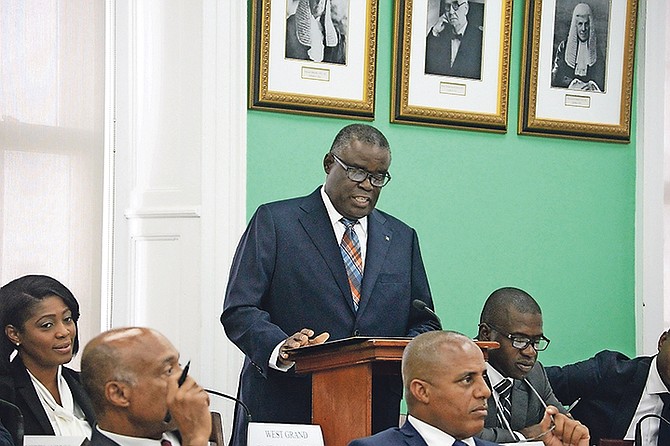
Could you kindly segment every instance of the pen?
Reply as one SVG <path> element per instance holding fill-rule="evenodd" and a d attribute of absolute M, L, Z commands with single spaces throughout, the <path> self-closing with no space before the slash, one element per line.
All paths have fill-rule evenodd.
<path fill-rule="evenodd" d="M 190 360 L 189 360 L 183 370 L 178 380 L 178 385 L 179 387 L 185 382 L 188 372 L 190 365 Z"/>
<path fill-rule="evenodd" d="M 178 385 L 180 388 L 185 381 L 188 373 L 188 372 L 190 365 L 190 360 L 189 360 L 183 370 L 179 378 L 178 379 Z M 171 415 L 169 411 L 168 411 L 165 416 L 164 421 L 166 423 L 170 422 L 171 419 Z"/>
<path fill-rule="evenodd" d="M 568 413 L 570 413 L 579 402 L 580 402 L 581 398 L 582 397 L 578 398 L 567 408 Z"/>

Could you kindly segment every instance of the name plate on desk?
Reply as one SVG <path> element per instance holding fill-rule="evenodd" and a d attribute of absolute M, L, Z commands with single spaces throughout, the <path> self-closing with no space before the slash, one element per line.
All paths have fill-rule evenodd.
<path fill-rule="evenodd" d="M 84 436 L 50 436 L 28 435 L 24 435 L 24 446 L 81 446 L 87 438 Z"/>
<path fill-rule="evenodd" d="M 248 426 L 247 446 L 324 446 L 322 431 L 320 425 L 291 424 L 263 423 L 251 422 Z"/>

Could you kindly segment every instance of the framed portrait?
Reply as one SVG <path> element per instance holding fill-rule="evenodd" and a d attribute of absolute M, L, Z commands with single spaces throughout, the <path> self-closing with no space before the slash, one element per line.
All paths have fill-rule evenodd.
<path fill-rule="evenodd" d="M 621 142 L 630 142 L 631 108 L 637 9 L 637 0 L 528 0 L 526 4 L 520 109 L 518 133 Z"/>
<path fill-rule="evenodd" d="M 475 129 L 502 132 L 507 130 L 509 63 L 511 32 L 512 0 L 396 0 L 394 28 L 393 92 L 392 97 L 391 122 Z"/>
<path fill-rule="evenodd" d="M 377 0 L 252 0 L 252 37 L 249 92 L 249 108 L 297 113 L 368 119 L 374 119 L 374 104 L 377 22 Z"/>

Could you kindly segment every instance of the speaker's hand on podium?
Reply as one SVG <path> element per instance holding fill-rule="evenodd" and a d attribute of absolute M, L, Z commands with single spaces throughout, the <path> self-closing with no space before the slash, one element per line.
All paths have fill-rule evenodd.
<path fill-rule="evenodd" d="M 324 332 L 315 337 L 313 329 L 303 328 L 301 331 L 294 334 L 285 340 L 281 347 L 280 346 L 279 355 L 277 361 L 278 365 L 287 365 L 289 364 L 287 351 L 293 349 L 309 345 L 323 344 L 330 336 L 328 332 Z"/>

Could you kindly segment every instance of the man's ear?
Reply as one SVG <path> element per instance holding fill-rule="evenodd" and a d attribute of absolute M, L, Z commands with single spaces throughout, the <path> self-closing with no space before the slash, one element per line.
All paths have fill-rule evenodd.
<path fill-rule="evenodd" d="M 328 152 L 324 157 L 323 164 L 325 173 L 328 174 L 334 162 L 334 160 L 330 152 Z"/>
<path fill-rule="evenodd" d="M 129 406 L 132 394 L 132 388 L 127 384 L 122 382 L 116 381 L 110 381 L 105 384 L 105 397 L 112 405 L 120 407 L 127 407 Z"/>
<path fill-rule="evenodd" d="M 413 379 L 410 383 L 409 389 L 413 396 L 415 400 L 424 404 L 428 404 L 430 399 L 430 391 L 426 384 L 426 382 L 418 379 Z"/>
<path fill-rule="evenodd" d="M 20 344 L 20 340 L 19 336 L 18 331 L 13 325 L 7 325 L 5 328 L 5 333 L 6 335 L 13 344 L 18 345 Z"/>
<path fill-rule="evenodd" d="M 658 349 L 660 352 L 662 344 L 668 340 L 668 337 L 670 333 L 670 330 L 668 330 L 661 335 L 658 342 Z"/>
<path fill-rule="evenodd" d="M 490 341 L 491 339 L 491 330 L 487 323 L 480 323 L 478 329 L 478 334 L 477 339 L 483 341 Z"/>

